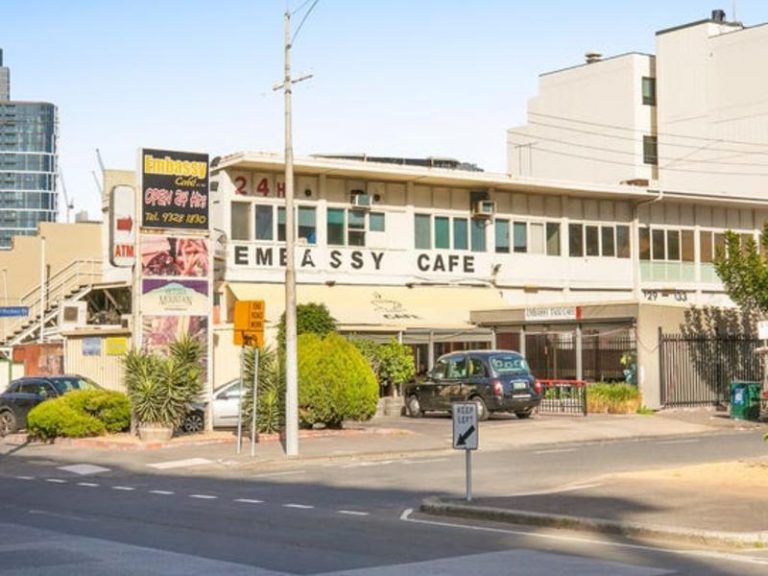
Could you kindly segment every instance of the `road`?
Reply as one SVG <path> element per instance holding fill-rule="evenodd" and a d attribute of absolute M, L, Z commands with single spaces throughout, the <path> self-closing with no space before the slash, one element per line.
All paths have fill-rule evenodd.
<path fill-rule="evenodd" d="M 213 464 L 186 467 L 169 462 L 140 470 L 117 466 L 61 469 L 69 463 L 42 452 L 21 450 L 0 459 L 0 575 L 86 575 L 219 574 L 340 574 L 359 576 L 388 576 L 398 574 L 604 574 L 608 575 L 707 574 L 764 574 L 768 568 L 768 553 L 760 551 L 720 553 L 629 542 L 621 539 L 433 518 L 415 512 L 422 498 L 431 494 L 462 495 L 464 488 L 463 455 L 446 452 L 402 458 L 353 458 L 295 465 L 267 472 L 248 467 L 235 469 Z M 705 462 L 764 454 L 765 447 L 757 433 L 733 433 L 503 450 L 475 454 L 475 493 L 487 496 L 562 490 L 605 473 L 673 464 Z"/>

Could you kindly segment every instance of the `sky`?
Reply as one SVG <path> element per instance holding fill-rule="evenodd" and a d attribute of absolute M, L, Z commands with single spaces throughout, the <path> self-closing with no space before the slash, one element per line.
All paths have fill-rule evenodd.
<path fill-rule="evenodd" d="M 527 100 L 536 95 L 539 74 L 583 63 L 585 51 L 595 50 L 609 56 L 631 52 L 654 53 L 655 31 L 707 18 L 716 7 L 750 27 L 768 22 L 768 3 L 764 0 L 528 0 L 319 0 L 295 39 L 292 55 L 293 76 L 312 72 L 313 77 L 293 87 L 294 154 L 355 153 L 409 157 L 450 157 L 473 163 L 490 172 L 506 172 L 506 128 L 525 124 Z M 306 7 L 293 16 L 294 30 L 313 0 L 129 0 L 0 0 L 0 47 L 11 73 L 11 99 L 53 102 L 58 106 L 60 165 L 74 212 L 86 210 L 92 219 L 101 219 L 99 192 L 93 174 L 99 174 L 98 149 L 107 168 L 135 169 L 141 147 L 206 152 L 213 156 L 245 151 L 284 151 L 283 96 L 271 89 L 283 76 L 283 12 Z"/>

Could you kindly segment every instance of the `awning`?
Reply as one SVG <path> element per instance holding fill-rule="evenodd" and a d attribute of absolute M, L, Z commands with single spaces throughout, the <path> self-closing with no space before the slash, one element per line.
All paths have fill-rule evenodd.
<path fill-rule="evenodd" d="M 336 320 L 339 330 L 364 332 L 419 330 L 470 330 L 476 327 L 470 322 L 470 311 L 505 308 L 506 304 L 499 290 L 489 287 L 415 286 L 411 288 L 400 286 L 387 286 L 313 285 L 299 284 L 297 288 L 297 304 L 317 303 L 325 305 Z M 228 287 L 236 300 L 265 300 L 266 323 L 277 324 L 284 310 L 285 293 L 284 284 L 229 283 Z"/>

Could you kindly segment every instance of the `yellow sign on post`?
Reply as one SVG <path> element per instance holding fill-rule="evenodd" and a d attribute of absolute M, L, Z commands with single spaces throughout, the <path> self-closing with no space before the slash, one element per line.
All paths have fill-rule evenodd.
<path fill-rule="evenodd" d="M 263 300 L 255 300 L 251 301 L 236 301 L 234 309 L 234 341 L 235 345 L 239 345 L 254 346 L 259 348 L 263 347 L 264 341 L 265 304 Z"/>

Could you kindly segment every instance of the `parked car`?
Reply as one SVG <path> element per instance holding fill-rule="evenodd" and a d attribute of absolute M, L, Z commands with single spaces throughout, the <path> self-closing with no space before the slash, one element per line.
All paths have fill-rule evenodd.
<path fill-rule="evenodd" d="M 457 351 L 440 357 L 425 381 L 408 383 L 403 390 L 407 414 L 412 417 L 418 417 L 428 411 L 450 411 L 453 401 L 473 401 L 477 404 L 478 420 L 485 420 L 494 412 L 513 412 L 520 418 L 528 418 L 541 401 L 541 390 L 530 370 L 524 357 L 519 352 L 504 350 Z"/>
<path fill-rule="evenodd" d="M 20 429 L 26 428 L 27 422 L 27 415 L 31 409 L 48 399 L 58 397 L 72 390 L 97 389 L 101 388 L 96 383 L 89 379 L 78 375 L 57 375 L 53 376 L 43 376 L 25 377 L 14 380 L 0 396 L 0 436 L 15 432 Z"/>
<path fill-rule="evenodd" d="M 237 427 L 239 401 L 241 393 L 239 378 L 227 383 L 215 390 L 213 394 L 212 413 L 212 420 L 214 428 Z M 182 431 L 191 433 L 203 431 L 205 427 L 205 416 L 206 402 L 195 402 L 191 406 L 181 426 Z M 242 394 L 246 393 L 243 388 Z"/>

